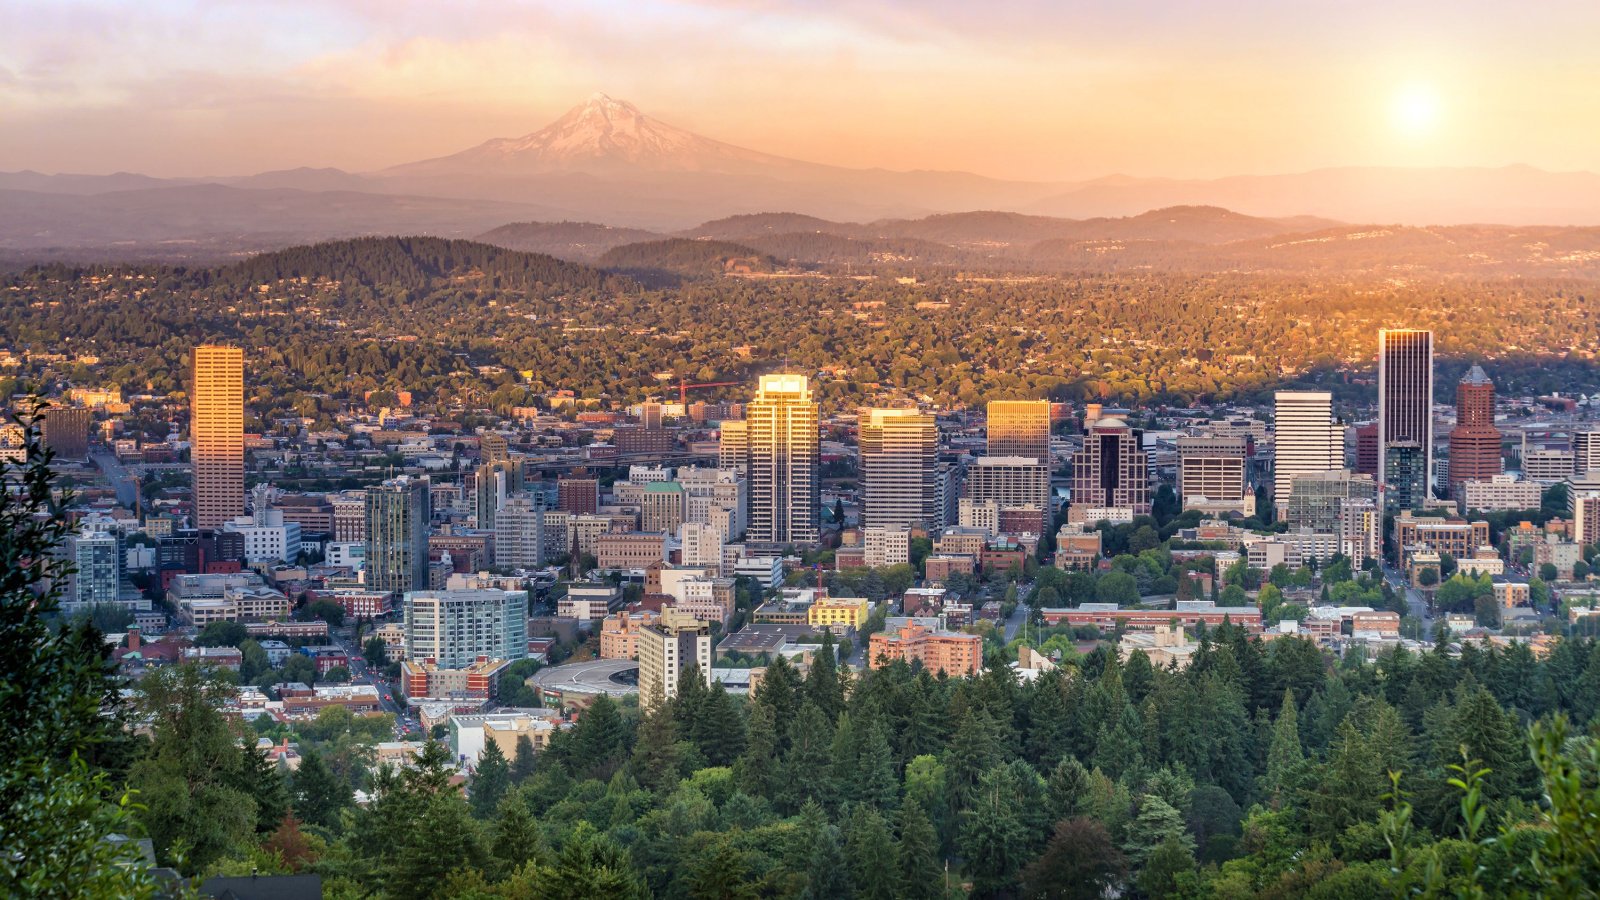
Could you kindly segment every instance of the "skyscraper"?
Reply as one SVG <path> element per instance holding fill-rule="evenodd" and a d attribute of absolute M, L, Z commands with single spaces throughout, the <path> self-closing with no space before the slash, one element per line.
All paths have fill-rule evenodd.
<path fill-rule="evenodd" d="M 407 657 L 412 660 L 433 659 L 441 668 L 456 669 L 468 667 L 479 657 L 514 660 L 527 656 L 527 592 L 519 590 L 466 589 L 441 591 L 415 590 L 406 593 L 403 609 Z"/>
<path fill-rule="evenodd" d="M 366 552 L 364 564 L 368 589 L 381 592 L 402 592 L 427 589 L 428 585 L 428 541 L 431 512 L 430 481 L 424 477 L 400 476 L 368 489 L 365 496 L 366 524 Z"/>
<path fill-rule="evenodd" d="M 493 556 L 495 565 L 516 568 L 533 569 L 543 564 L 545 558 L 544 517 L 544 504 L 541 498 L 524 494 L 508 496 L 497 512 L 494 525 L 495 538 Z"/>
<path fill-rule="evenodd" d="M 918 526 L 933 530 L 943 525 L 943 499 L 938 492 L 938 431 L 933 416 L 914 409 L 868 409 L 861 420 L 859 435 L 863 491 L 863 524 L 867 526 Z"/>
<path fill-rule="evenodd" d="M 53 406 L 44 411 L 42 425 L 42 442 L 59 457 L 77 459 L 87 455 L 88 441 L 93 412 L 89 408 Z"/>
<path fill-rule="evenodd" d="M 747 423 L 741 420 L 728 420 L 720 423 L 718 455 L 718 468 L 732 470 L 742 475 L 747 474 L 749 445 Z"/>
<path fill-rule="evenodd" d="M 1344 468 L 1343 430 L 1335 425 L 1332 413 L 1332 396 L 1330 392 L 1302 391 L 1280 391 L 1275 394 L 1274 474 L 1274 502 L 1281 517 L 1292 494 L 1295 476 L 1316 474 Z"/>
<path fill-rule="evenodd" d="M 492 532 L 495 528 L 497 512 L 510 496 L 522 492 L 526 488 L 524 471 L 521 460 L 507 457 L 484 462 L 475 469 L 474 510 L 477 528 Z"/>
<path fill-rule="evenodd" d="M 241 347 L 202 345 L 193 350 L 193 383 L 191 425 L 191 454 L 196 527 L 208 532 L 245 513 L 243 395 L 243 355 Z"/>
<path fill-rule="evenodd" d="M 987 455 L 993 457 L 1028 457 L 1049 467 L 1050 401 L 1019 401 L 997 400 L 987 404 Z"/>
<path fill-rule="evenodd" d="M 1407 329 L 1382 329 L 1379 336 L 1378 371 L 1379 414 L 1378 419 L 1378 468 L 1387 491 L 1396 486 L 1392 480 L 1398 472 L 1414 481 L 1419 471 L 1422 481 L 1419 492 L 1415 484 L 1405 485 L 1405 492 L 1417 503 L 1425 503 L 1433 466 L 1433 335 L 1431 331 Z M 1402 464 L 1389 464 L 1390 450 L 1399 445 L 1407 445 Z"/>
<path fill-rule="evenodd" d="M 1072 494 L 1073 521 L 1085 521 L 1080 517 L 1089 509 L 1131 509 L 1135 516 L 1152 512 L 1147 453 L 1141 448 L 1142 432 L 1131 428 L 1121 417 L 1107 416 L 1088 423 L 1083 448 L 1073 455 Z"/>
<path fill-rule="evenodd" d="M 745 408 L 745 419 L 750 507 L 747 541 L 776 545 L 815 544 L 820 534 L 820 503 L 818 408 L 812 397 L 806 376 L 795 374 L 762 375 L 756 396 Z"/>
<path fill-rule="evenodd" d="M 1462 487 L 1466 481 L 1490 479 L 1502 472 L 1502 434 L 1494 425 L 1495 391 L 1493 383 L 1481 367 L 1474 364 L 1457 385 L 1457 421 L 1449 436 L 1449 488 L 1451 497 L 1459 499 Z"/>

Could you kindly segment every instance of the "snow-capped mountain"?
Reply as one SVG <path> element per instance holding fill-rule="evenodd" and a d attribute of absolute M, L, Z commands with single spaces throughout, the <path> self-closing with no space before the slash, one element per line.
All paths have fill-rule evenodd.
<path fill-rule="evenodd" d="M 812 168 L 811 164 L 753 151 L 711 139 L 646 116 L 634 105 L 598 92 L 544 128 L 520 137 L 494 139 L 453 155 L 392 167 L 379 174 L 387 176 L 417 176 L 463 174 L 527 175 L 557 172 L 613 172 L 619 170 L 662 172 L 747 173 L 763 169 Z"/>

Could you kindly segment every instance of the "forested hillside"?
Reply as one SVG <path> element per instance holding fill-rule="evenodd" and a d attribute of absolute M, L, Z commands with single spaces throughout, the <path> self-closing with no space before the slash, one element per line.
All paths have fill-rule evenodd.
<path fill-rule="evenodd" d="M 900 266 L 910 283 L 886 275 L 755 278 L 708 276 L 659 290 L 575 264 L 475 244 L 392 239 L 345 242 L 221 270 L 41 267 L 0 280 L 0 333 L 14 352 L 49 351 L 96 362 L 34 362 L 7 372 L 6 384 L 115 383 L 132 393 L 181 391 L 190 347 L 205 340 L 232 340 L 245 346 L 251 409 L 264 417 L 290 411 L 318 418 L 370 389 L 403 389 L 442 407 L 508 410 L 557 389 L 627 401 L 660 390 L 653 373 L 670 370 L 696 381 L 749 380 L 783 362 L 817 374 L 822 398 L 830 406 L 909 396 L 968 406 L 995 396 L 1039 396 L 1146 404 L 1262 396 L 1283 385 L 1318 385 L 1370 403 L 1371 360 L 1379 327 L 1433 327 L 1443 369 L 1481 361 L 1507 395 L 1600 390 L 1594 350 L 1600 343 L 1600 291 L 1588 280 L 1517 278 L 1411 279 L 1217 274 L 960 275 Z M 685 239 L 665 252 L 616 251 L 616 260 L 712 267 L 730 247 Z M 1439 400 L 1449 402 L 1450 380 L 1441 374 Z"/>

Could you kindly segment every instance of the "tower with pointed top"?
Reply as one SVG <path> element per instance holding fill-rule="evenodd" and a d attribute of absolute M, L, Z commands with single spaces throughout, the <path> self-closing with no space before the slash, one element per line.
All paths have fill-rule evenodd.
<path fill-rule="evenodd" d="M 1480 366 L 1474 365 L 1459 381 L 1457 387 L 1457 422 L 1449 436 L 1449 487 L 1452 498 L 1460 498 L 1463 483 L 1469 481 L 1488 480 L 1502 472 L 1502 434 L 1495 426 L 1495 389 L 1492 381 Z"/>

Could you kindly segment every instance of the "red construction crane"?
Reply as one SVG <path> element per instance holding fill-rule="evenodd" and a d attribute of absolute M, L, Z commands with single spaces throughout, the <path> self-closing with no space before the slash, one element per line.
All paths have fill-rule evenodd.
<path fill-rule="evenodd" d="M 680 403 L 686 404 L 687 398 L 687 391 L 691 389 L 717 387 L 726 386 L 736 386 L 742 382 L 689 383 L 684 380 L 680 380 L 679 386 L 680 390 Z"/>

